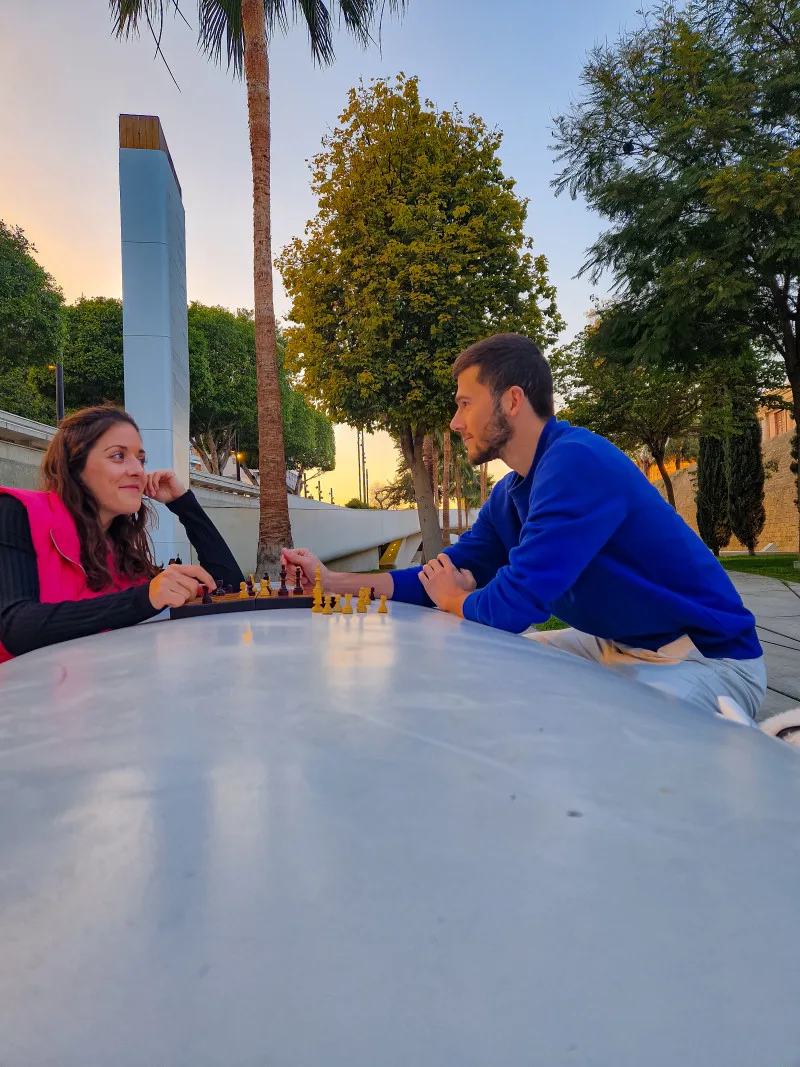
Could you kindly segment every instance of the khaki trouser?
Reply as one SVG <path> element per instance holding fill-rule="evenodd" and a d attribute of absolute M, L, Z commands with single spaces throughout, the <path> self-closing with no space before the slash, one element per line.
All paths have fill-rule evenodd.
<path fill-rule="evenodd" d="M 744 660 L 707 658 L 700 653 L 688 636 L 681 637 L 655 652 L 622 645 L 571 629 L 544 632 L 530 631 L 523 636 L 538 642 L 600 664 L 620 674 L 652 686 L 686 701 L 753 726 L 765 694 L 767 679 L 763 656 Z"/>

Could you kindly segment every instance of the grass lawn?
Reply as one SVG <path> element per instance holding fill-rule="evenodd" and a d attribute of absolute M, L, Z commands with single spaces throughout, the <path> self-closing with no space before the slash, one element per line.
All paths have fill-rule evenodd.
<path fill-rule="evenodd" d="M 720 561 L 725 570 L 761 575 L 785 581 L 800 583 L 800 570 L 793 568 L 793 561 L 797 559 L 797 555 L 787 554 L 761 555 L 754 556 L 744 555 L 724 556 L 720 557 Z"/>

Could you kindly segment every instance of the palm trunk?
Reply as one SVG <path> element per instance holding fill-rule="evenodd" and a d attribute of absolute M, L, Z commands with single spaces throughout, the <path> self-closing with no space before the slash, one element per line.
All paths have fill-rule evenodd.
<path fill-rule="evenodd" d="M 487 498 L 487 475 L 488 467 L 486 463 L 482 463 L 479 470 L 480 476 L 480 506 L 482 507 Z"/>
<path fill-rule="evenodd" d="M 443 436 L 442 498 L 442 540 L 445 547 L 449 546 L 451 542 L 450 535 L 450 480 L 451 458 L 451 444 L 450 431 L 445 429 Z"/>
<path fill-rule="evenodd" d="M 270 109 L 269 68 L 263 0 L 241 0 L 242 25 L 245 39 L 244 67 L 247 91 L 253 185 L 255 350 L 256 358 L 259 453 L 260 508 L 257 562 L 258 573 L 277 570 L 282 547 L 292 545 L 285 475 L 284 449 L 273 295 L 270 209 Z"/>
<path fill-rule="evenodd" d="M 442 551 L 442 542 L 437 510 L 434 503 L 432 486 L 424 456 L 423 436 L 418 433 L 413 433 L 411 427 L 407 425 L 400 434 L 400 442 L 404 457 L 412 475 L 423 543 L 423 553 L 427 561 L 433 559 Z"/>

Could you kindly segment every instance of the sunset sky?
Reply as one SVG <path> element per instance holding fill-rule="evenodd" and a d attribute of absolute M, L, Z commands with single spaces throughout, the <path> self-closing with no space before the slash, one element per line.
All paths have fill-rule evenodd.
<path fill-rule="evenodd" d="M 194 32 L 174 16 L 167 20 L 162 46 L 180 88 L 176 88 L 148 38 L 126 43 L 112 38 L 106 0 L 27 0 L 25 4 L 0 6 L 0 219 L 22 226 L 37 247 L 40 262 L 60 283 L 69 302 L 80 296 L 121 295 L 117 133 L 119 112 L 159 115 L 182 186 L 187 226 L 188 298 L 234 308 L 253 304 L 250 163 L 244 86 L 196 52 Z M 340 34 L 335 66 L 321 70 L 312 65 L 305 35 L 298 27 L 271 45 L 273 122 L 273 239 L 275 252 L 302 230 L 315 209 L 306 164 L 345 105 L 347 90 L 361 78 L 417 73 L 423 92 L 442 108 L 457 103 L 505 132 L 500 152 L 506 174 L 515 177 L 519 194 L 530 198 L 528 232 L 549 261 L 569 335 L 582 327 L 593 289 L 587 279 L 573 279 L 601 223 L 580 204 L 554 196 L 549 184 L 556 170 L 550 147 L 552 119 L 580 92 L 580 71 L 587 49 L 635 21 L 637 0 L 568 0 L 560 5 L 517 0 L 492 5 L 475 0 L 411 0 L 403 21 L 383 21 L 382 47 L 364 51 Z M 326 499 L 331 486 L 338 504 L 357 494 L 355 431 L 339 426 L 337 470 L 321 480 Z M 394 475 L 395 451 L 386 434 L 366 440 L 371 485 Z M 197 25 L 194 0 L 183 0 L 182 8 L 190 24 Z M 276 274 L 278 315 L 289 309 Z"/>

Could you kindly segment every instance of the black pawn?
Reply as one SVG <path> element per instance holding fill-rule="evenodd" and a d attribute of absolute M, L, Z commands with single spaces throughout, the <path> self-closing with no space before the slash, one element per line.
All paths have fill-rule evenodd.
<path fill-rule="evenodd" d="M 287 573 L 286 567 L 282 566 L 280 570 L 280 585 L 278 593 L 278 597 L 285 597 L 289 596 L 289 591 L 286 583 Z"/>
<path fill-rule="evenodd" d="M 295 583 L 293 591 L 295 596 L 303 596 L 303 588 L 301 579 L 302 571 L 300 567 L 296 567 Z"/>
<path fill-rule="evenodd" d="M 213 602 L 212 598 L 207 586 L 203 585 L 201 586 L 203 593 L 202 600 L 202 604 L 212 604 Z"/>
<path fill-rule="evenodd" d="M 375 587 L 371 587 L 370 592 L 370 601 L 374 602 L 376 600 L 375 591 Z"/>

